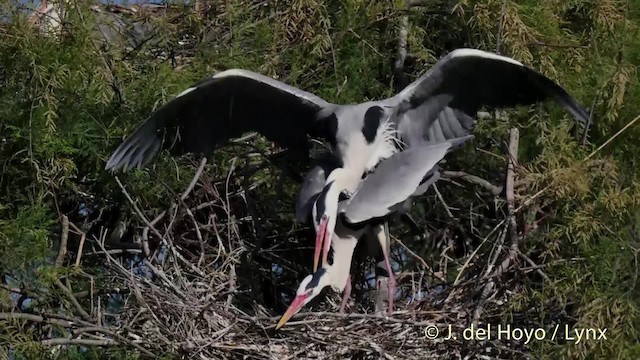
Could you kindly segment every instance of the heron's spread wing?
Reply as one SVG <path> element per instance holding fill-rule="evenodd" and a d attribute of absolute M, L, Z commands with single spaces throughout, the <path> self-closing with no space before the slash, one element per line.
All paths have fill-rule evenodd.
<path fill-rule="evenodd" d="M 317 135 L 313 132 L 322 126 L 318 117 L 324 110 L 330 109 L 333 105 L 314 95 L 265 76 L 245 70 L 232 69 L 222 72 L 191 87 L 157 110 L 132 134 L 119 146 L 107 162 L 106 169 L 116 170 L 120 168 L 126 170 L 146 165 L 162 148 L 167 148 L 176 154 L 192 152 L 206 154 L 212 152 L 216 145 L 249 131 L 257 131 L 280 146 L 308 150 L 307 134 Z"/>
<path fill-rule="evenodd" d="M 440 169 L 438 165 L 437 165 L 429 171 L 423 178 L 420 184 L 413 193 L 410 197 L 403 202 L 395 205 L 390 208 L 390 212 L 406 213 L 410 211 L 413 201 L 413 197 L 419 196 L 423 194 L 427 191 L 429 187 L 439 180 L 441 176 Z"/>
<path fill-rule="evenodd" d="M 390 213 L 395 205 L 403 202 L 419 190 L 422 182 L 429 179 L 428 175 L 436 165 L 445 155 L 452 145 L 449 141 L 431 145 L 425 145 L 412 147 L 397 153 L 387 159 L 382 161 L 370 175 L 364 179 L 347 204 L 341 207 L 341 211 L 350 223 L 359 223 L 374 218 L 383 217 Z"/>
<path fill-rule="evenodd" d="M 532 104 L 549 99 L 554 99 L 568 110 L 580 124 L 586 124 L 589 116 L 585 109 L 579 104 L 561 87 L 552 80 L 512 59 L 487 52 L 471 49 L 459 49 L 450 53 L 433 66 L 429 71 L 395 96 L 385 101 L 398 107 L 396 118 L 399 133 L 407 144 L 415 143 L 421 135 L 427 143 L 434 143 L 469 134 L 473 125 L 478 111 L 481 107 L 496 108 Z"/>

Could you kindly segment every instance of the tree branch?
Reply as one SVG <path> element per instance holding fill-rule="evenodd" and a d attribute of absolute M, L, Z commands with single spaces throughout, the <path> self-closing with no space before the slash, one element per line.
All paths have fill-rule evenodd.
<path fill-rule="evenodd" d="M 55 260 L 55 266 L 61 266 L 64 260 L 64 258 L 67 252 L 67 246 L 69 231 L 69 220 L 66 215 L 62 215 L 62 232 L 60 241 L 58 254 Z"/>
<path fill-rule="evenodd" d="M 78 311 L 85 320 L 90 320 L 91 316 L 85 311 L 78 301 L 74 295 L 72 291 L 63 284 L 60 279 L 55 279 L 54 282 L 62 291 L 67 297 Z"/>
<path fill-rule="evenodd" d="M 460 178 L 472 184 L 478 185 L 482 187 L 493 195 L 496 196 L 502 193 L 503 189 L 501 186 L 497 186 L 486 180 L 474 175 L 472 175 L 462 171 L 445 171 L 442 173 L 443 177 L 452 178 Z"/>

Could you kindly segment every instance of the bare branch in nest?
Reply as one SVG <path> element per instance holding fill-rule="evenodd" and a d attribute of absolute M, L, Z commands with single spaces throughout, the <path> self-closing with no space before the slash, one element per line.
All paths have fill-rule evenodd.
<path fill-rule="evenodd" d="M 505 195 L 507 202 L 508 215 L 507 216 L 507 222 L 511 245 L 507 256 L 495 270 L 492 269 L 494 263 L 502 252 L 502 248 L 504 241 L 504 237 L 501 237 L 498 243 L 498 248 L 491 264 L 486 270 L 492 272 L 484 277 L 489 279 L 488 283 L 484 286 L 479 303 L 475 310 L 473 317 L 473 324 L 477 324 L 483 310 L 484 305 L 495 286 L 495 278 L 500 277 L 509 267 L 518 254 L 518 246 L 519 238 L 517 232 L 517 225 L 515 217 L 515 195 L 514 188 L 515 168 L 517 164 L 517 153 L 519 145 L 519 132 L 517 128 L 513 128 L 510 132 L 510 138 L 508 152 L 508 163 L 505 184 Z"/>
<path fill-rule="evenodd" d="M 509 153 L 509 159 L 505 187 L 506 196 L 508 211 L 510 235 L 512 242 L 517 245 L 517 226 L 515 218 L 515 195 L 514 191 L 515 177 L 515 168 L 517 165 L 517 155 L 519 144 L 519 132 L 517 128 L 513 128 L 510 132 Z"/>
<path fill-rule="evenodd" d="M 74 223 L 70 223 L 70 225 L 74 230 L 75 232 L 81 236 L 76 256 L 75 266 L 77 267 L 81 264 L 80 263 L 83 253 L 84 246 L 86 239 L 86 233 L 79 229 Z"/>
<path fill-rule="evenodd" d="M 429 271 L 430 275 L 431 275 L 437 278 L 441 281 L 446 281 L 446 280 L 442 275 L 435 273 L 431 267 L 418 255 L 408 247 L 399 239 L 397 237 L 391 236 L 392 239 L 396 242 L 400 244 L 405 250 L 410 255 L 420 262 L 423 267 Z"/>
<path fill-rule="evenodd" d="M 116 181 L 121 189 L 122 192 L 130 203 L 134 209 L 134 210 L 141 220 L 148 226 L 154 230 L 161 239 L 162 237 L 158 231 L 154 228 L 144 214 L 139 208 L 136 203 L 126 189 L 120 180 L 116 175 L 115 177 Z"/>
<path fill-rule="evenodd" d="M 119 344 L 115 340 L 104 338 L 106 339 L 91 339 L 57 338 L 42 340 L 41 344 L 46 346 L 65 345 L 73 345 L 96 346 L 111 346 Z"/>
<path fill-rule="evenodd" d="M 76 297 L 74 296 L 73 292 L 62 283 L 60 279 L 55 279 L 54 282 L 62 291 L 67 297 L 69 299 L 76 309 L 82 316 L 85 320 L 90 320 L 91 316 L 84 309 L 78 301 Z"/>
<path fill-rule="evenodd" d="M 181 196 L 181 200 L 186 200 L 186 199 L 189 195 L 195 186 L 197 182 L 200 178 L 202 174 L 207 162 L 207 158 L 203 157 L 201 160 L 200 164 L 189 185 L 186 190 L 185 190 Z"/>
<path fill-rule="evenodd" d="M 431 185 L 434 189 L 439 200 L 443 206 L 451 222 L 456 228 L 464 238 L 465 244 L 466 246 L 470 246 L 472 240 L 468 236 L 466 232 L 456 217 L 452 213 L 449 206 L 445 201 L 443 197 L 435 184 Z"/>
<path fill-rule="evenodd" d="M 0 315 L 0 320 L 23 320 L 41 323 L 45 323 L 58 326 L 67 327 L 71 327 L 74 323 L 71 321 L 59 319 L 50 318 L 38 315 L 26 313 L 10 313 L 2 312 Z"/>
<path fill-rule="evenodd" d="M 165 238 L 154 226 L 139 208 L 133 199 L 117 176 L 115 178 L 123 193 L 133 207 L 135 212 L 138 216 L 147 226 L 160 240 Z M 178 252 L 171 245 L 170 249 L 173 255 L 189 266 L 190 269 L 194 271 L 200 275 L 202 275 L 201 271 L 188 261 Z M 164 213 L 155 218 L 154 221 L 160 221 L 164 215 Z M 204 158 L 199 168 L 203 168 L 206 161 Z M 148 233 L 143 232 L 143 241 L 147 234 Z M 146 254 L 148 259 L 148 254 L 144 253 Z M 148 250 L 148 244 L 147 247 Z"/>

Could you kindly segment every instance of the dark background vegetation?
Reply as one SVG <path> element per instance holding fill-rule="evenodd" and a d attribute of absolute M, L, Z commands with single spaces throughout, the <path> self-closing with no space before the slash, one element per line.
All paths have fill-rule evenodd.
<path fill-rule="evenodd" d="M 572 344 L 562 341 L 534 341 L 521 349 L 533 358 L 638 358 L 640 317 L 638 262 L 640 239 L 638 227 L 640 130 L 632 125 L 604 147 L 597 148 L 640 114 L 638 67 L 640 63 L 640 2 L 629 0 L 504 0 L 362 1 L 356 0 L 212 1 L 137 9 L 98 6 L 88 1 L 68 1 L 60 27 L 51 28 L 46 16 L 34 24 L 31 10 L 38 5 L 7 0 L 0 2 L 0 169 L 0 313 L 77 314 L 77 305 L 91 310 L 85 321 L 98 321 L 94 309 L 100 298 L 104 307 L 116 287 L 127 296 L 122 279 L 112 275 L 96 243 L 102 236 L 108 249 L 134 248 L 140 252 L 140 231 L 144 225 L 111 174 L 102 169 L 112 150 L 154 109 L 202 78 L 229 68 L 245 68 L 277 78 L 339 104 L 388 97 L 421 74 L 441 56 L 461 46 L 505 53 L 555 80 L 594 114 L 588 137 L 578 136 L 567 113 L 553 104 L 500 112 L 478 123 L 474 141 L 447 159 L 446 170 L 461 170 L 503 186 L 510 128 L 520 128 L 516 199 L 520 254 L 514 270 L 504 277 L 518 286 L 499 287 L 506 301 L 493 305 L 493 320 L 508 323 L 524 317 L 531 328 L 559 321 L 580 328 L 608 328 L 608 340 Z M 293 295 L 298 281 L 310 271 L 312 231 L 293 220 L 292 205 L 297 183 L 276 168 L 278 149 L 257 137 L 218 151 L 211 158 L 188 206 L 227 197 L 227 205 L 196 214 L 201 224 L 213 213 L 220 222 L 233 222 L 239 249 L 232 303 L 249 316 L 277 316 L 287 305 L 279 293 Z M 427 263 L 405 260 L 404 270 L 430 274 L 427 283 L 451 285 L 470 257 L 489 256 L 493 246 L 482 242 L 505 216 L 504 194 L 495 196 L 474 185 L 460 180 L 438 182 L 442 201 L 431 191 L 418 201 L 412 214 L 427 236 L 418 236 L 402 222 L 393 223 L 393 231 Z M 0 358 L 82 358 L 146 356 L 143 351 L 113 336 L 109 347 L 54 346 L 42 340 L 69 335 L 51 325 L 6 316 L 0 319 Z M 161 157 L 148 168 L 118 176 L 148 218 L 155 218 L 186 188 L 198 164 L 197 157 Z M 186 235 L 172 238 L 193 255 L 199 252 L 193 229 Z M 57 262 L 65 217 L 80 230 L 67 232 L 67 252 Z M 402 28 L 407 31 L 406 60 L 397 72 L 398 41 Z M 180 346 L 161 352 L 170 359 L 189 352 Z M 80 233 L 86 233 L 84 253 L 79 256 Z M 251 177 L 241 172 L 247 165 L 256 168 Z M 172 232 L 177 235 L 185 225 L 177 222 Z M 480 296 L 472 292 L 460 305 Z M 459 222 L 451 222 L 443 204 Z M 209 233 L 205 238 L 215 246 L 215 237 Z M 480 279 L 479 270 L 465 279 Z M 25 298 L 36 303 L 25 308 Z"/>

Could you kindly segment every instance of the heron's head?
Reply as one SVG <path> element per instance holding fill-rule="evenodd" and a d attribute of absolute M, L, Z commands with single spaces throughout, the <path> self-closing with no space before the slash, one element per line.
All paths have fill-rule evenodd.
<path fill-rule="evenodd" d="M 296 296 L 286 311 L 282 316 L 276 327 L 276 330 L 283 326 L 289 319 L 297 313 L 308 303 L 318 295 L 327 286 L 331 285 L 331 277 L 327 267 L 322 267 L 313 274 L 304 278 L 297 289 Z"/>
<path fill-rule="evenodd" d="M 331 238 L 335 227 L 338 214 L 338 204 L 340 200 L 340 195 L 348 186 L 347 184 L 349 172 L 343 168 L 335 168 L 329 175 L 326 180 L 326 185 L 316 200 L 312 209 L 313 222 L 316 233 L 316 241 L 314 257 L 314 272 L 318 269 L 320 253 L 320 249 L 323 249 L 323 264 L 326 262 Z"/>

